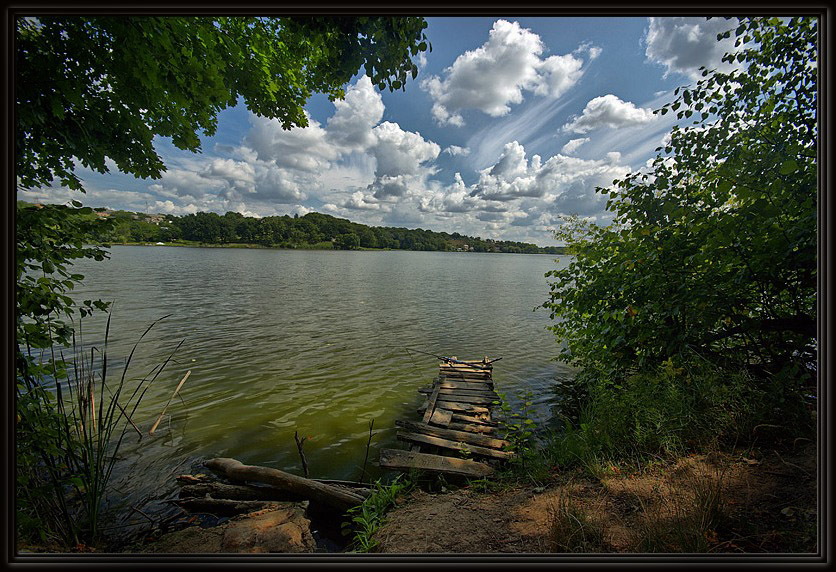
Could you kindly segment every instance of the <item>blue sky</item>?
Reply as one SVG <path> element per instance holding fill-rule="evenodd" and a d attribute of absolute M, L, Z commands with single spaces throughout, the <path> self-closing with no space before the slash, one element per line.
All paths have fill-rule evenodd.
<path fill-rule="evenodd" d="M 285 132 L 276 122 L 253 116 L 242 103 L 221 113 L 216 135 L 202 138 L 202 154 L 179 151 L 166 138 L 154 142 L 168 169 L 160 181 L 140 180 L 114 171 L 105 175 L 78 169 L 88 190 L 85 205 L 180 215 L 200 211 L 237 211 L 254 217 L 319 211 L 370 225 L 403 226 L 548 245 L 557 244 L 552 235 L 563 215 L 578 214 L 604 224 L 609 220 L 604 198 L 594 190 L 646 165 L 674 123 L 673 114 L 658 116 L 651 112 L 672 99 L 674 88 L 694 82 L 699 66 L 720 67 L 723 53 L 733 48 L 730 41 L 716 42 L 717 33 L 736 26 L 723 18 L 565 17 L 428 18 L 427 33 L 434 50 L 418 60 L 420 73 L 402 92 L 380 92 L 362 75 L 353 77 L 344 100 L 335 104 L 318 95 L 307 104 L 310 126 Z M 70 200 L 70 193 L 52 189 L 47 192 L 18 193 L 21 199 L 55 202 Z"/>

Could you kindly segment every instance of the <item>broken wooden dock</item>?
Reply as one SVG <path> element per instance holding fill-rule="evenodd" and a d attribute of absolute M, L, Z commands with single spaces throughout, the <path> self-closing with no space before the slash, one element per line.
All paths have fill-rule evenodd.
<path fill-rule="evenodd" d="M 498 423 L 493 419 L 492 412 L 500 398 L 494 391 L 491 360 L 470 361 L 458 360 L 454 357 L 439 364 L 439 373 L 430 387 L 420 389 L 419 393 L 427 395 L 427 399 L 419 409 L 421 421 L 396 420 L 398 438 L 411 444 L 410 450 L 382 449 L 379 458 L 379 467 L 402 470 L 415 469 L 480 478 L 494 473 L 494 463 L 509 459 L 513 454 L 505 449 L 509 443 L 497 437 Z"/>

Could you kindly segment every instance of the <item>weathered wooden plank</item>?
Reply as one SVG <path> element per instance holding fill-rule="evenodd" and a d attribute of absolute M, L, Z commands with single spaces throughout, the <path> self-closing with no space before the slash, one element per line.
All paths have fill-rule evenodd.
<path fill-rule="evenodd" d="M 398 431 L 396 434 L 397 438 L 412 442 L 433 445 L 444 448 L 459 451 L 466 448 L 470 453 L 500 459 L 507 459 L 513 456 L 513 453 L 475 445 L 467 444 L 462 441 L 454 441 L 428 435 L 403 431 Z"/>
<path fill-rule="evenodd" d="M 451 373 L 439 372 L 438 379 L 443 382 L 455 381 L 460 382 L 470 382 L 489 383 L 493 383 L 492 376 L 480 374 L 469 374 Z"/>
<path fill-rule="evenodd" d="M 489 413 L 490 409 L 482 406 L 458 402 L 446 401 L 438 400 L 434 406 L 456 412 L 479 413 Z M 427 401 L 419 408 L 419 412 L 425 412 L 427 408 Z"/>
<path fill-rule="evenodd" d="M 498 423 L 490 419 L 489 414 L 467 415 L 460 413 L 454 413 L 452 417 L 452 422 L 460 422 L 468 424 L 483 425 L 494 427 L 498 426 Z"/>
<path fill-rule="evenodd" d="M 488 391 L 492 391 L 494 387 L 492 382 L 461 381 L 442 381 L 439 382 L 441 389 L 472 389 Z"/>
<path fill-rule="evenodd" d="M 462 441 L 469 444 L 494 449 L 502 449 L 510 445 L 508 441 L 479 434 L 445 428 L 436 427 L 423 423 L 401 420 L 396 420 L 395 424 L 410 432 L 423 434 L 446 439 L 457 442 Z"/>
<path fill-rule="evenodd" d="M 452 417 L 452 412 L 448 410 L 436 408 L 431 417 L 429 422 L 437 425 L 445 427 L 450 424 Z"/>
<path fill-rule="evenodd" d="M 426 410 L 423 419 L 424 423 L 428 422 L 435 408 L 436 403 L 440 392 L 440 387 L 437 383 L 433 389 L 428 401 Z"/>
<path fill-rule="evenodd" d="M 456 361 L 452 362 L 444 361 L 439 364 L 440 366 L 459 367 L 465 367 L 469 366 L 480 367 L 484 367 L 491 368 L 492 364 L 487 363 L 482 360 L 460 360 L 453 358 Z"/>
<path fill-rule="evenodd" d="M 462 423 L 451 422 L 446 425 L 447 428 L 459 431 L 489 435 L 494 433 L 496 428 L 488 425 L 482 425 Z"/>
<path fill-rule="evenodd" d="M 439 399 L 450 400 L 455 400 L 455 402 L 464 403 L 475 404 L 489 406 L 493 404 L 498 398 L 495 396 L 492 397 L 484 395 L 468 394 L 459 392 L 456 389 L 457 393 L 453 393 L 441 395 L 438 396 Z"/>
<path fill-rule="evenodd" d="M 435 384 L 431 395 L 428 400 L 426 408 L 422 419 L 424 423 L 428 422 L 432 416 L 439 394 L 440 388 L 439 384 Z M 414 444 L 410 447 L 412 452 L 419 452 L 421 448 L 421 444 Z"/>
<path fill-rule="evenodd" d="M 494 469 L 488 465 L 481 462 L 450 457 L 392 449 L 381 449 L 379 459 L 379 467 L 404 470 L 415 469 L 474 477 L 485 477 L 494 473 Z"/>
<path fill-rule="evenodd" d="M 455 395 L 476 396 L 489 398 L 493 400 L 499 400 L 499 396 L 495 392 L 476 389 L 444 388 L 439 388 L 439 398 L 444 399 L 449 395 Z M 427 387 L 425 388 L 420 388 L 418 391 L 423 394 L 431 394 L 434 390 L 434 388 Z"/>

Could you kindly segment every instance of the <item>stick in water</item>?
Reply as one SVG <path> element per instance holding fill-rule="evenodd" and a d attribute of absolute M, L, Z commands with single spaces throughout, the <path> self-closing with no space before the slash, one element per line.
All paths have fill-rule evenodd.
<path fill-rule="evenodd" d="M 304 436 L 301 440 L 298 436 L 298 431 L 295 431 L 294 436 L 299 454 L 300 454 L 304 476 L 307 478 L 309 477 L 307 462 L 303 449 L 304 442 L 308 439 Z"/>
<path fill-rule="evenodd" d="M 190 369 L 184 376 L 179 383 L 176 388 L 174 392 L 164 407 L 158 418 L 149 432 L 150 435 L 153 435 L 158 426 L 162 419 L 164 414 L 173 398 L 175 397 L 183 385 L 190 375 L 191 371 Z"/>
<path fill-rule="evenodd" d="M 366 449 L 366 452 L 362 471 L 360 481 L 362 483 L 366 473 L 366 468 L 368 457 L 370 445 L 372 438 L 372 432 L 374 423 L 374 419 L 371 419 L 369 427 L 369 437 Z"/>

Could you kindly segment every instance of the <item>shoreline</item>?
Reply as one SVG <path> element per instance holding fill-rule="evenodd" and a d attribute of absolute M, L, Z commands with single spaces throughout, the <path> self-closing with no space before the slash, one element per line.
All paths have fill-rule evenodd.
<path fill-rule="evenodd" d="M 433 252 L 457 254 L 489 254 L 526 255 L 538 255 L 555 257 L 566 256 L 568 254 L 530 253 L 461 251 L 441 250 L 418 250 L 383 248 L 373 248 L 359 247 L 352 249 L 342 249 L 309 245 L 295 247 L 267 246 L 258 244 L 242 243 L 215 244 L 209 243 L 179 243 L 169 242 L 163 243 L 139 242 L 110 242 L 108 243 L 91 243 L 98 247 L 107 248 L 114 246 L 170 247 L 201 248 L 248 249 L 271 250 L 337 251 L 390 252 Z"/>

